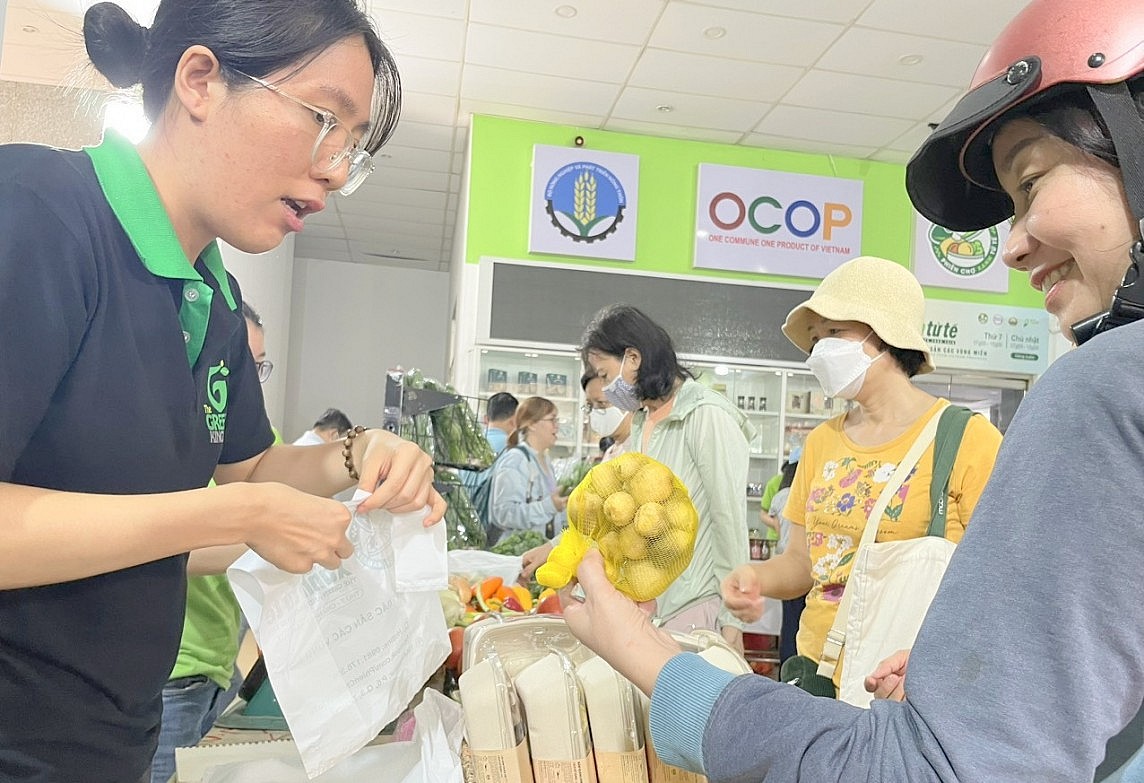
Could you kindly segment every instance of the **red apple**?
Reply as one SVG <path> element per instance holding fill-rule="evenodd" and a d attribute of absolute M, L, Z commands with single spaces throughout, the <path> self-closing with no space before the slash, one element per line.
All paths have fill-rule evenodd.
<path fill-rule="evenodd" d="M 562 615 L 562 606 L 560 602 L 559 595 L 553 594 L 545 598 L 538 604 L 537 611 L 538 614 L 545 614 Z"/>
<path fill-rule="evenodd" d="M 517 612 L 523 613 L 524 609 L 519 600 L 516 596 L 510 596 L 503 601 L 502 609 Z"/>

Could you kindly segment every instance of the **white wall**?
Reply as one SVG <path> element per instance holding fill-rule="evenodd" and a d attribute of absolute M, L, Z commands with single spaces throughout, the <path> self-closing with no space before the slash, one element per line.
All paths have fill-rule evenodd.
<path fill-rule="evenodd" d="M 419 368 L 427 375 L 444 381 L 447 348 L 449 285 L 448 273 L 298 258 L 294 265 L 286 382 L 285 417 L 280 421 L 283 437 L 290 442 L 303 431 L 328 407 L 340 408 L 357 424 L 379 424 L 384 392 L 384 373 L 389 367 Z"/>
<path fill-rule="evenodd" d="M 288 356 L 291 310 L 292 281 L 294 274 L 294 236 L 289 234 L 279 247 L 267 253 L 256 255 L 244 253 L 220 242 L 220 248 L 227 270 L 238 280 L 244 300 L 263 318 L 267 355 L 275 368 L 270 378 L 262 387 L 270 422 L 281 429 L 283 423 L 289 367 Z"/>

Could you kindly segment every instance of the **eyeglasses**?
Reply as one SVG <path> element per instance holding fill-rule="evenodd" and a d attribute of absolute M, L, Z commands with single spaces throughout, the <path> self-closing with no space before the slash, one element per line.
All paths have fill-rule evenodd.
<path fill-rule="evenodd" d="M 265 383 L 269 378 L 274 368 L 273 362 L 267 360 L 255 362 L 259 383 Z"/>
<path fill-rule="evenodd" d="M 360 147 L 360 142 L 340 120 L 330 111 L 310 104 L 284 91 L 275 85 L 235 69 L 231 69 L 243 76 L 314 113 L 314 119 L 321 127 L 312 149 L 312 162 L 321 172 L 332 172 L 348 159 L 348 170 L 345 182 L 338 192 L 345 196 L 351 195 L 375 169 L 371 154 Z"/>
<path fill-rule="evenodd" d="M 555 415 L 551 415 L 553 416 L 543 417 L 538 421 L 544 422 L 548 422 L 557 423 L 559 418 Z"/>
<path fill-rule="evenodd" d="M 589 415 L 594 411 L 599 411 L 606 410 L 611 405 L 604 404 L 594 405 L 590 403 L 585 403 L 580 407 L 581 411 L 584 415 Z"/>

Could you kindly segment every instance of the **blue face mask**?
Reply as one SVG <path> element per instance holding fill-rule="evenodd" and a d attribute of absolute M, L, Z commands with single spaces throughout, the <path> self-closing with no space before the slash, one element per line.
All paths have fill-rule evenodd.
<path fill-rule="evenodd" d="M 605 396 L 612 405 L 622 411 L 633 412 L 638 410 L 642 407 L 634 386 L 623 378 L 622 374 L 625 357 L 621 361 L 620 369 L 615 378 L 602 390 Z"/>

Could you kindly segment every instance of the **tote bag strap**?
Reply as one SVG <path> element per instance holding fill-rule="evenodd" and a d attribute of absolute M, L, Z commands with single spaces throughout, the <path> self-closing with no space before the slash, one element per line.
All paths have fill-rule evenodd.
<path fill-rule="evenodd" d="M 962 406 L 949 405 L 943 411 L 936 431 L 933 464 L 933 472 L 930 489 L 931 507 L 931 521 L 926 535 L 944 537 L 946 528 L 950 479 L 965 429 L 974 412 Z"/>
<path fill-rule="evenodd" d="M 934 439 L 941 416 L 946 406 L 942 406 L 928 421 L 884 487 L 869 515 L 857 551 L 874 542 L 881 518 L 891 499 Z M 852 592 L 844 588 L 843 596 L 839 604 L 833 624 L 827 635 L 818 669 L 819 675 L 832 678 L 845 645 L 846 628 L 852 597 Z"/>

